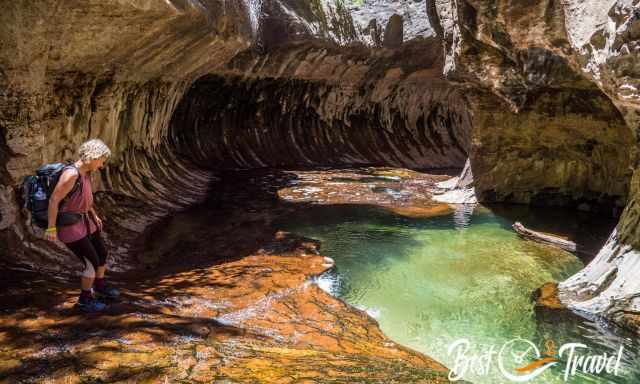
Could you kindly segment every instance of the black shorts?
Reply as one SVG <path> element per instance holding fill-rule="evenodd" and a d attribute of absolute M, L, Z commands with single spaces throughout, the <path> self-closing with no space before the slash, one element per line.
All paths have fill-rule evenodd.
<path fill-rule="evenodd" d="M 107 253 L 103 240 L 101 236 L 101 231 L 97 230 L 92 234 L 88 235 L 81 239 L 70 243 L 64 243 L 74 254 L 80 258 L 85 266 L 86 268 L 86 263 L 85 259 L 90 262 L 96 272 L 98 267 L 106 265 Z"/>

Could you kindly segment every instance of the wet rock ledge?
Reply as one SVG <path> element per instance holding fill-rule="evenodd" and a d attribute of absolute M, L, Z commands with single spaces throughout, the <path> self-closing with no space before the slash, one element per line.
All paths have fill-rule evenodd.
<path fill-rule="evenodd" d="M 74 311 L 75 293 L 68 282 L 16 272 L 4 279 L 0 303 L 0 383 L 41 381 L 65 383 L 104 381 L 149 382 L 208 382 L 226 380 L 233 382 L 352 382 L 359 380 L 387 382 L 446 382 L 447 369 L 423 355 L 396 344 L 383 335 L 375 321 L 364 312 L 349 306 L 327 294 L 308 280 L 330 267 L 318 253 L 316 242 L 278 231 L 270 243 L 253 254 L 239 260 L 149 279 L 143 278 L 127 282 L 123 300 L 111 304 L 107 313 L 87 318 Z"/>

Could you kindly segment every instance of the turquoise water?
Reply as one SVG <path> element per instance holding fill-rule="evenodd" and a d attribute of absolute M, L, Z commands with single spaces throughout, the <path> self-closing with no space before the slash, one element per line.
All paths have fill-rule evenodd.
<path fill-rule="evenodd" d="M 456 340 L 467 339 L 471 345 L 466 356 L 483 355 L 493 348 L 496 353 L 507 343 L 517 338 L 529 340 L 543 352 L 553 345 L 546 344 L 551 339 L 557 348 L 568 342 L 581 342 L 588 346 L 584 353 L 613 355 L 624 345 L 618 376 L 577 374 L 564 381 L 566 360 L 529 381 L 533 383 L 589 382 L 598 383 L 640 383 L 637 364 L 638 345 L 631 338 L 596 322 L 580 321 L 572 318 L 536 319 L 531 299 L 532 292 L 546 282 L 563 280 L 583 267 L 583 263 L 572 254 L 543 247 L 531 242 L 521 240 L 511 229 L 512 222 L 497 215 L 485 208 L 462 208 L 450 215 L 423 219 L 408 219 L 374 207 L 360 206 L 322 206 L 310 208 L 285 219 L 281 224 L 286 230 L 321 240 L 321 254 L 335 258 L 336 268 L 317 279 L 320 286 L 354 306 L 366 311 L 379 322 L 381 329 L 393 340 L 430 356 L 451 368 L 456 365 L 455 350 L 450 354 L 448 349 Z M 499 369 L 497 356 L 493 355 L 489 363 L 481 359 L 465 371 L 464 379 L 477 383 L 511 383 Z M 513 373 L 515 367 L 524 366 L 511 358 L 502 358 L 506 371 Z M 519 341 L 509 345 L 516 347 L 525 345 Z"/>

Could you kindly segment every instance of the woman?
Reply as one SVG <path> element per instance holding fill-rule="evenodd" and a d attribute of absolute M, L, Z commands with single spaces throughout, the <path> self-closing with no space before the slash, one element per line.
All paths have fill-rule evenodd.
<path fill-rule="evenodd" d="M 101 235 L 102 221 L 98 216 L 93 206 L 93 197 L 89 175 L 90 172 L 100 169 L 111 154 L 109 149 L 100 139 L 92 139 L 82 144 L 78 151 L 80 159 L 65 168 L 49 200 L 48 213 L 48 227 L 45 232 L 46 239 L 50 241 L 60 240 L 77 256 L 83 261 L 85 268 L 82 274 L 81 283 L 81 293 L 77 305 L 82 311 L 93 312 L 104 310 L 106 306 L 99 298 L 115 298 L 120 294 L 117 290 L 106 286 L 104 276 L 106 269 L 107 253 Z M 74 224 L 56 227 L 56 221 L 58 214 L 64 212 L 73 212 L 81 214 L 81 219 Z M 81 185 L 71 193 L 78 178 Z M 92 287 L 96 296 L 92 296 Z"/>

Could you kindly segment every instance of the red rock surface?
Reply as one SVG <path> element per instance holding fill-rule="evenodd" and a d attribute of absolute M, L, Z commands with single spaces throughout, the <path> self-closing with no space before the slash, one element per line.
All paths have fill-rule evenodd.
<path fill-rule="evenodd" d="M 119 302 L 112 303 L 104 314 L 86 316 L 73 309 L 77 291 L 56 279 L 17 273 L 5 280 L 0 300 L 3 310 L 0 314 L 0 380 L 10 383 L 26 380 L 70 383 L 96 380 L 138 382 L 157 382 L 183 380 L 191 382 L 208 382 L 227 379 L 233 382 L 290 382 L 355 381 L 359 379 L 382 382 L 446 382 L 446 369 L 431 359 L 396 344 L 383 335 L 376 322 L 364 312 L 348 306 L 309 282 L 309 278 L 326 270 L 324 258 L 317 254 L 314 242 L 278 233 L 269 247 L 237 261 L 135 281 L 118 281 L 124 295 Z"/>

